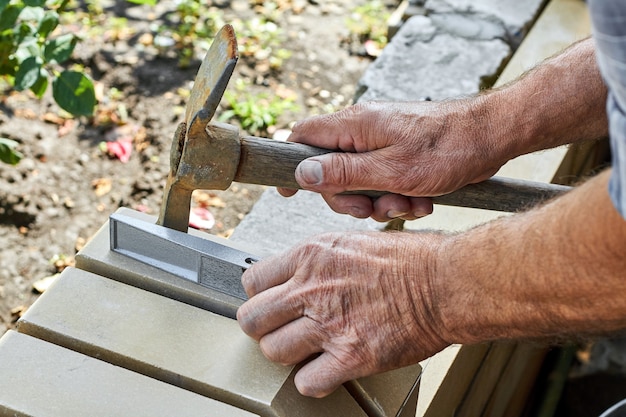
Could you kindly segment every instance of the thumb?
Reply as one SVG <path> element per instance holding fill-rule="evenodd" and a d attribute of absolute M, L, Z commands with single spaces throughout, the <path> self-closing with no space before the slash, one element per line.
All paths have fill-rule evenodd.
<path fill-rule="evenodd" d="M 386 190 L 389 186 L 380 183 L 383 178 L 373 175 L 375 170 L 371 168 L 374 162 L 368 153 L 330 153 L 306 159 L 298 164 L 295 173 L 296 181 L 305 189 L 323 193 L 334 194 L 346 191 L 361 190 Z"/>

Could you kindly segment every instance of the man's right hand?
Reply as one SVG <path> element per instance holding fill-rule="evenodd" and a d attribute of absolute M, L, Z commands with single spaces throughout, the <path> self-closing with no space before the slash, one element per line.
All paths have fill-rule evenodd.
<path fill-rule="evenodd" d="M 468 184 L 482 181 L 493 175 L 507 159 L 490 139 L 484 126 L 489 126 L 484 97 L 480 97 L 439 103 L 427 102 L 373 102 L 358 104 L 333 114 L 314 117 L 299 123 L 295 126 L 288 140 L 341 151 L 311 158 L 301 162 L 296 171 L 296 180 L 305 189 L 321 193 L 333 210 L 360 218 L 371 217 L 379 221 L 387 221 L 393 218 L 415 219 L 431 213 L 432 207 L 431 197 L 451 192 Z M 391 193 L 373 201 L 364 195 L 341 195 L 340 193 L 360 190 L 377 190 Z M 293 195 L 296 190 L 278 189 L 283 196 Z"/>

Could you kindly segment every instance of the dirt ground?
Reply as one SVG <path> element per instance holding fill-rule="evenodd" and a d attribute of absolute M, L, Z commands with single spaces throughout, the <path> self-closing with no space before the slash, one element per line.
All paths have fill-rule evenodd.
<path fill-rule="evenodd" d="M 164 182 L 169 168 L 169 149 L 176 126 L 182 119 L 181 110 L 199 64 L 197 59 L 188 69 L 180 69 L 176 58 L 166 56 L 145 45 L 155 25 L 160 24 L 174 5 L 174 1 L 159 1 L 157 7 L 137 6 L 119 0 L 103 10 L 107 17 L 127 17 L 127 27 L 117 29 L 115 36 L 106 33 L 84 39 L 75 52 L 77 63 L 83 65 L 95 81 L 101 102 L 96 118 L 64 119 L 50 96 L 39 102 L 29 94 L 4 91 L 0 101 L 0 136 L 16 140 L 24 157 L 17 166 L 0 165 L 0 335 L 13 326 L 18 318 L 38 297 L 32 285 L 72 264 L 74 255 L 118 207 L 128 207 L 154 214 L 158 214 Z M 310 0 L 283 2 L 289 6 L 281 12 L 278 24 L 286 34 L 283 47 L 293 52 L 278 71 L 262 71 L 252 63 L 240 61 L 231 82 L 231 89 L 236 78 L 251 77 L 256 88 L 274 91 L 281 89 L 296 97 L 298 109 L 282 117 L 275 128 L 288 129 L 292 121 L 346 106 L 350 103 L 357 81 L 371 60 L 348 50 L 344 45 L 348 32 L 345 22 L 351 10 L 363 0 Z M 208 232 L 227 236 L 246 214 L 263 191 L 263 187 L 236 184 L 226 191 L 197 193 L 196 203 L 208 209 L 215 222 Z M 121 140 L 132 140 L 133 150 L 127 163 L 103 151 L 104 142 Z M 251 19 L 255 14 L 248 1 L 219 2 L 227 16 Z"/>

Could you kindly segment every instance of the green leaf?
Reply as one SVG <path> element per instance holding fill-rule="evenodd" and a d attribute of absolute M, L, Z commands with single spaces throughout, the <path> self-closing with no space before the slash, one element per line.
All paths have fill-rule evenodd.
<path fill-rule="evenodd" d="M 0 0 L 0 12 L 1 12 L 7 7 L 10 2 L 10 0 Z"/>
<path fill-rule="evenodd" d="M 31 57 L 36 57 L 40 56 L 40 46 L 35 37 L 29 36 L 22 40 L 14 54 L 14 58 L 20 63 Z"/>
<path fill-rule="evenodd" d="M 39 77 L 35 83 L 30 87 L 31 91 L 40 99 L 44 94 L 47 89 L 48 85 L 48 75 L 47 71 L 41 67 Z"/>
<path fill-rule="evenodd" d="M 21 20 L 26 21 L 34 21 L 39 23 L 43 18 L 45 14 L 43 9 L 40 7 L 24 7 L 19 16 Z"/>
<path fill-rule="evenodd" d="M 11 4 L 4 9 L 0 15 L 0 31 L 4 31 L 4 30 L 12 28 L 15 24 L 23 8 L 17 5 Z"/>
<path fill-rule="evenodd" d="M 15 165 L 22 159 L 23 155 L 19 152 L 15 150 L 18 144 L 16 141 L 5 138 L 0 138 L 0 161 L 8 164 Z"/>
<path fill-rule="evenodd" d="M 93 84 L 90 79 L 83 74 L 78 72 L 66 70 L 61 73 L 53 82 L 53 96 L 58 105 L 65 110 L 74 115 L 92 115 L 95 107 L 96 101 Z"/>
<path fill-rule="evenodd" d="M 44 49 L 44 57 L 46 62 L 55 61 L 60 64 L 69 59 L 76 45 L 77 41 L 76 37 L 72 34 L 65 34 L 46 42 Z"/>
<path fill-rule="evenodd" d="M 157 2 L 157 0 L 129 0 L 127 1 L 132 3 L 139 4 L 146 4 L 154 6 Z"/>
<path fill-rule="evenodd" d="M 32 7 L 43 7 L 45 4 L 45 0 L 23 0 L 25 5 Z"/>
<path fill-rule="evenodd" d="M 38 61 L 36 57 L 30 57 L 25 60 L 21 63 L 15 76 L 15 80 L 14 84 L 16 91 L 22 91 L 27 89 L 34 85 L 37 81 L 40 75 L 41 64 Z"/>
<path fill-rule="evenodd" d="M 41 37 L 45 38 L 58 26 L 59 22 L 59 17 L 57 13 L 53 11 L 46 11 L 45 15 L 41 21 L 37 31 Z"/>

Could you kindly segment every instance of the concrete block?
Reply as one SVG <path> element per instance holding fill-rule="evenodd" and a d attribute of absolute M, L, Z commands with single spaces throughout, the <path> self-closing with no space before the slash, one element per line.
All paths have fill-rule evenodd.
<path fill-rule="evenodd" d="M 293 381 L 294 368 L 271 363 L 264 358 L 257 344 L 242 332 L 234 320 L 84 271 L 71 268 L 65 270 L 55 283 L 28 311 L 19 322 L 18 331 L 78 352 L 217 400 L 262 416 L 364 416 L 363 411 L 345 389 L 341 388 L 325 399 L 315 399 L 301 396 L 296 390 Z"/>
<path fill-rule="evenodd" d="M 107 417 L 111 416 L 160 417 L 196 417 L 210 415 L 217 416 L 250 417 L 257 415 L 220 402 L 61 347 L 27 335 L 9 331 L 0 340 L 0 415 L 13 415 L 39 417 Z"/>
<path fill-rule="evenodd" d="M 510 54 L 510 47 L 499 38 L 488 38 L 491 32 L 497 31 L 497 27 L 477 24 L 467 28 L 475 38 L 467 38 L 440 31 L 431 17 L 415 16 L 407 21 L 377 59 L 367 70 L 359 82 L 358 90 L 362 93 L 358 101 L 380 100 L 401 101 L 418 100 L 425 97 L 438 100 L 476 93 L 480 89 L 482 80 L 495 77 Z M 465 18 L 461 16 L 455 20 L 450 20 L 447 24 L 452 26 Z M 442 19 L 438 24 L 444 24 Z"/>

